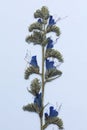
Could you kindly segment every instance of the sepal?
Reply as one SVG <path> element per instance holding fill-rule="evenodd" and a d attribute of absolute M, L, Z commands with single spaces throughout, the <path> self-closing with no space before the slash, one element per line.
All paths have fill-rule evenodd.
<path fill-rule="evenodd" d="M 47 79 L 51 78 L 55 76 L 61 76 L 62 74 L 62 72 L 61 71 L 56 69 L 57 68 L 52 68 L 54 69 L 46 70 L 45 77 L 45 79 Z"/>
<path fill-rule="evenodd" d="M 42 24 L 38 22 L 31 24 L 29 28 L 30 33 L 31 32 L 36 29 L 42 31 Z"/>
<path fill-rule="evenodd" d="M 46 33 L 53 32 L 55 32 L 57 36 L 60 36 L 60 31 L 59 27 L 58 27 L 54 25 L 55 26 L 49 26 L 48 24 L 46 31 Z"/>
<path fill-rule="evenodd" d="M 35 67 L 32 66 L 28 67 L 25 71 L 25 73 L 24 78 L 27 79 L 28 79 L 31 74 L 36 73 L 34 74 L 39 74 L 39 67 Z"/>
<path fill-rule="evenodd" d="M 50 124 L 54 124 L 58 126 L 59 129 L 63 129 L 63 123 L 62 119 L 61 119 L 58 117 L 50 117 L 47 119 L 45 119 L 45 123 L 43 127 L 43 129 L 47 128 Z"/>
<path fill-rule="evenodd" d="M 45 59 L 47 59 L 49 57 L 57 58 L 59 61 L 59 62 L 63 62 L 63 58 L 60 52 L 54 49 L 47 49 L 45 55 Z"/>
<path fill-rule="evenodd" d="M 40 83 L 39 79 L 35 78 L 31 83 L 30 87 L 30 91 L 29 89 L 28 91 L 35 96 L 38 94 L 41 88 L 41 81 Z"/>

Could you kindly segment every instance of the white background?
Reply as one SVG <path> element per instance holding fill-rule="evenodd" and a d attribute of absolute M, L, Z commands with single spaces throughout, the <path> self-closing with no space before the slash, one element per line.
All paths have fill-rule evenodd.
<path fill-rule="evenodd" d="M 28 81 L 24 80 L 24 72 L 26 65 L 24 58 L 26 53 L 26 49 L 30 50 L 32 55 L 37 54 L 38 59 L 40 64 L 41 59 L 40 54 L 41 54 L 40 47 L 29 45 L 25 42 L 25 38 L 28 34 L 28 26 L 34 21 L 33 14 L 35 10 L 40 8 L 44 5 L 48 7 L 50 11 L 56 18 L 61 17 L 68 16 L 67 18 L 57 23 L 61 30 L 61 36 L 58 42 L 55 46 L 63 55 L 64 59 L 64 62 L 59 69 L 63 71 L 62 77 L 55 81 L 54 81 L 46 86 L 45 93 L 46 99 L 45 97 L 45 102 L 50 102 L 50 105 L 54 105 L 56 108 L 56 103 L 61 104 L 62 102 L 62 107 L 59 116 L 64 120 L 64 126 L 65 130 L 87 130 L 87 100 L 86 102 L 87 96 L 87 39 L 87 1 L 85 0 L 35 0 L 30 0 L 32 1 L 26 0 L 2 0 L 0 3 L 0 130 L 27 130 L 31 129 L 39 130 L 39 119 L 37 115 L 32 113 L 25 112 L 22 110 L 22 106 L 27 104 L 33 102 L 33 98 L 27 91 L 26 87 L 28 87 L 30 82 L 28 79 Z M 57 130 L 57 127 L 53 126 L 49 126 L 49 129 L 53 129 Z"/>

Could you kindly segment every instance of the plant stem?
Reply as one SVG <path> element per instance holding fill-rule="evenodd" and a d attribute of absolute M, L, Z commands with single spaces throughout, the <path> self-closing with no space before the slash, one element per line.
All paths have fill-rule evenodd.
<path fill-rule="evenodd" d="M 42 128 L 43 124 L 43 113 L 44 101 L 44 47 L 42 45 L 42 107 L 41 120 L 41 130 L 43 130 L 43 126 Z"/>
<path fill-rule="evenodd" d="M 44 46 L 42 44 L 42 110 L 40 119 L 41 129 L 42 130 L 43 130 L 43 114 L 44 108 L 43 110 L 44 106 L 44 84 L 45 86 L 44 81 Z M 44 25 L 44 37 L 45 35 L 45 23 Z"/>

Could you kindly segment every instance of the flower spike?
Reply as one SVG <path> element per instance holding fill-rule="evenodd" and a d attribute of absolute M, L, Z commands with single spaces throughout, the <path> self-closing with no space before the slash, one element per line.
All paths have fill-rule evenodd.
<path fill-rule="evenodd" d="M 47 105 L 44 104 L 45 92 L 45 87 L 46 83 L 47 83 L 54 80 L 55 79 L 59 78 L 62 74 L 62 72 L 56 68 L 63 62 L 63 58 L 60 52 L 54 49 L 54 44 L 57 43 L 57 39 L 58 39 L 61 33 L 59 28 L 56 24 L 60 19 L 60 18 L 56 20 L 52 14 L 51 16 L 48 9 L 46 6 L 42 6 L 41 9 L 37 9 L 34 14 L 34 18 L 36 18 L 36 22 L 32 23 L 29 27 L 28 30 L 30 33 L 25 39 L 28 44 L 33 43 L 33 45 L 40 45 L 42 50 L 41 51 L 42 55 L 41 62 L 41 66 L 39 66 L 37 58 L 37 55 L 34 55 L 29 57 L 28 53 L 26 53 L 25 59 L 27 63 L 26 70 L 25 68 L 24 78 L 27 80 L 33 74 L 40 76 L 40 80 L 39 80 L 36 75 L 35 77 L 31 82 L 28 90 L 28 88 L 27 87 L 28 92 L 34 96 L 33 101 L 33 103 L 30 103 L 22 107 L 24 111 L 33 112 L 37 113 L 40 119 L 40 130 L 44 130 L 51 124 L 57 125 L 57 126 L 59 130 L 63 130 L 63 122 L 60 117 L 59 119 L 59 114 L 60 106 L 58 110 L 53 107 L 55 106 L 49 106 L 49 112 L 44 113 L 45 109 Z M 53 33 L 56 34 L 56 40 L 53 39 L 49 34 L 49 33 Z M 56 65 L 56 61 L 54 59 L 55 57 L 58 61 L 58 65 Z"/>

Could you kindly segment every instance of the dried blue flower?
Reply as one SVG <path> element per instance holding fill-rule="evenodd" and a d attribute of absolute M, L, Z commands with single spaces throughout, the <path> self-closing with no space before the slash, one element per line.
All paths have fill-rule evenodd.
<path fill-rule="evenodd" d="M 42 23 L 42 20 L 40 19 L 38 19 L 38 23 Z"/>
<path fill-rule="evenodd" d="M 42 96 L 41 92 L 40 94 L 36 94 L 36 96 L 34 100 L 34 102 L 40 109 L 41 107 L 42 101 L 41 100 Z"/>
<path fill-rule="evenodd" d="M 32 56 L 30 63 L 32 66 L 37 67 L 38 67 L 36 56 Z"/>
<path fill-rule="evenodd" d="M 55 68 L 54 63 L 54 61 L 49 61 L 47 58 L 46 60 L 46 69 L 49 70 Z"/>
<path fill-rule="evenodd" d="M 54 48 L 53 47 L 53 40 L 50 38 L 48 38 L 47 50 L 48 49 Z"/>
<path fill-rule="evenodd" d="M 51 26 L 55 24 L 56 24 L 55 19 L 54 21 L 53 16 L 50 16 L 49 19 L 49 25 L 51 25 Z"/>

